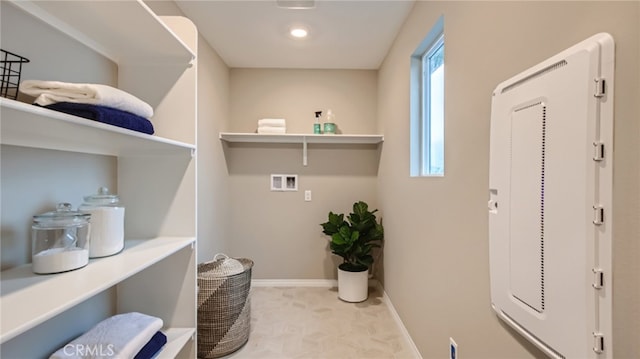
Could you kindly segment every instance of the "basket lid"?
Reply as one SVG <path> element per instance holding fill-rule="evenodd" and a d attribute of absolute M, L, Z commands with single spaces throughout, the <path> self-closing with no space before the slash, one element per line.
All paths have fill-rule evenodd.
<path fill-rule="evenodd" d="M 227 255 L 220 253 L 215 255 L 212 262 L 203 263 L 207 265 L 202 267 L 203 270 L 206 266 L 206 274 L 208 277 L 221 278 L 226 277 L 232 275 L 243 273 L 246 269 L 242 262 L 236 259 L 228 257 Z"/>

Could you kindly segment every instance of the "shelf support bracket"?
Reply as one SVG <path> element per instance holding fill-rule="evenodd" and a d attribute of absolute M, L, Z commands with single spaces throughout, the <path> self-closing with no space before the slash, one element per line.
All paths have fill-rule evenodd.
<path fill-rule="evenodd" d="M 305 166 L 306 167 L 308 163 L 307 156 L 307 140 L 306 136 L 303 136 L 302 140 L 303 146 L 303 166 Z"/>

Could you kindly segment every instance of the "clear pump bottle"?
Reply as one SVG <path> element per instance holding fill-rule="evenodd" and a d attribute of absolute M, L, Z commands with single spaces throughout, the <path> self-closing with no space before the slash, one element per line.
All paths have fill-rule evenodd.
<path fill-rule="evenodd" d="M 316 110 L 315 115 L 314 132 L 312 133 L 317 134 L 321 134 L 321 127 L 320 118 L 322 114 L 322 111 L 317 111 Z"/>

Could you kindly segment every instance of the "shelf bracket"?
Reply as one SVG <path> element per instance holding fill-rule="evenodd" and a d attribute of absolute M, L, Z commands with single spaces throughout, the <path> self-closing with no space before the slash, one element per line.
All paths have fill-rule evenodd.
<path fill-rule="evenodd" d="M 302 137 L 303 149 L 303 166 L 305 166 L 306 167 L 308 163 L 307 154 L 307 140 L 306 136 L 304 136 Z"/>

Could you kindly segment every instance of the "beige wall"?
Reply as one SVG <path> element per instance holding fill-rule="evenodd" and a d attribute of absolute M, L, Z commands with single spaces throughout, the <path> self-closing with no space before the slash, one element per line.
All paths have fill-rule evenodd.
<path fill-rule="evenodd" d="M 198 262 L 210 261 L 216 253 L 228 251 L 227 241 L 228 235 L 229 212 L 228 179 L 225 160 L 218 134 L 227 128 L 229 115 L 229 70 L 227 66 L 201 35 L 198 41 L 198 101 L 197 150 L 198 224 Z M 169 15 L 184 16 L 180 9 L 171 1 L 146 1 L 157 15 Z"/>
<path fill-rule="evenodd" d="M 638 49 L 640 14 L 637 3 L 587 2 L 556 3 L 544 2 L 419 2 L 404 26 L 379 73 L 375 71 L 341 71 L 228 69 L 201 37 L 200 41 L 198 155 L 199 217 L 199 262 L 218 251 L 255 260 L 254 278 L 281 279 L 334 278 L 335 259 L 328 252 L 319 225 L 329 210 L 347 212 L 354 200 L 361 199 L 383 210 L 386 235 L 383 280 L 387 291 L 424 358 L 446 358 L 449 335 L 456 339 L 465 358 L 520 358 L 544 356 L 499 322 L 489 307 L 487 194 L 490 92 L 500 82 L 599 31 L 611 32 L 616 41 L 616 123 L 614 283 L 614 345 L 616 358 L 640 358 L 640 302 L 639 240 L 640 234 L 640 150 Z M 440 15 L 445 14 L 447 80 L 446 87 L 446 177 L 414 180 L 408 176 L 409 56 Z M 311 132 L 314 110 L 329 108 L 337 113 L 337 122 L 345 133 L 382 133 L 386 136 L 379 162 L 377 149 L 309 146 L 309 167 L 302 167 L 301 146 L 222 145 L 216 136 L 219 131 L 253 132 L 258 117 L 286 117 L 290 132 Z M 268 188 L 269 173 L 298 173 L 300 193 L 271 193 Z M 180 13 L 171 2 L 149 2 L 154 10 L 163 16 Z M 313 190 L 313 202 L 303 202 L 303 190 Z"/>
<path fill-rule="evenodd" d="M 225 130 L 228 126 L 229 110 L 229 70 L 217 54 L 201 37 L 199 42 L 198 111 L 198 223 L 198 262 L 210 261 L 216 253 L 228 252 L 229 218 L 228 206 L 230 202 L 228 187 L 228 177 L 226 171 L 226 164 L 218 133 Z"/>
<path fill-rule="evenodd" d="M 253 277 L 257 279 L 335 279 L 335 260 L 329 253 L 326 240 L 319 225 L 326 220 L 328 211 L 347 212 L 355 201 L 364 200 L 372 206 L 376 205 L 376 181 L 379 150 L 374 146 L 331 146 L 309 145 L 308 167 L 302 166 L 302 145 L 245 145 L 232 144 L 224 148 L 229 172 L 230 220 L 229 244 L 232 255 L 250 257 L 255 263 Z M 336 122 L 344 134 L 376 133 L 377 71 L 246 69 L 232 69 L 230 80 L 230 130 L 236 132 L 255 132 L 258 118 L 286 118 L 288 133 L 313 133 L 314 111 L 331 108 L 336 114 Z M 299 192 L 270 192 L 270 174 L 298 174 Z M 312 202 L 304 202 L 304 190 L 312 190 Z"/>
<path fill-rule="evenodd" d="M 487 199 L 490 107 L 492 90 L 500 82 L 574 44 L 596 33 L 605 31 L 612 34 L 616 42 L 615 156 L 614 261 L 614 352 L 616 358 L 640 358 L 640 277 L 638 240 L 640 236 L 639 155 L 640 150 L 638 68 L 638 2 L 428 2 L 418 1 L 379 71 L 378 94 L 378 114 L 380 130 L 386 136 L 379 169 L 378 200 L 385 214 L 386 245 L 384 255 L 384 286 L 424 358 L 447 358 L 448 338 L 454 337 L 464 358 L 528 358 L 545 356 L 503 325 L 490 309 Z M 445 41 L 445 117 L 446 151 L 445 178 L 409 178 L 409 57 L 440 15 L 444 15 Z"/>
<path fill-rule="evenodd" d="M 285 69 L 231 69 L 231 115 L 230 130 L 236 132 L 255 132 L 258 118 L 285 118 L 287 122 L 287 133 L 313 133 L 314 112 L 320 110 L 325 114 L 327 109 L 332 109 L 336 117 L 335 121 L 342 132 L 346 134 L 370 134 L 376 129 L 376 121 L 377 71 L 365 70 L 307 70 Z"/>

